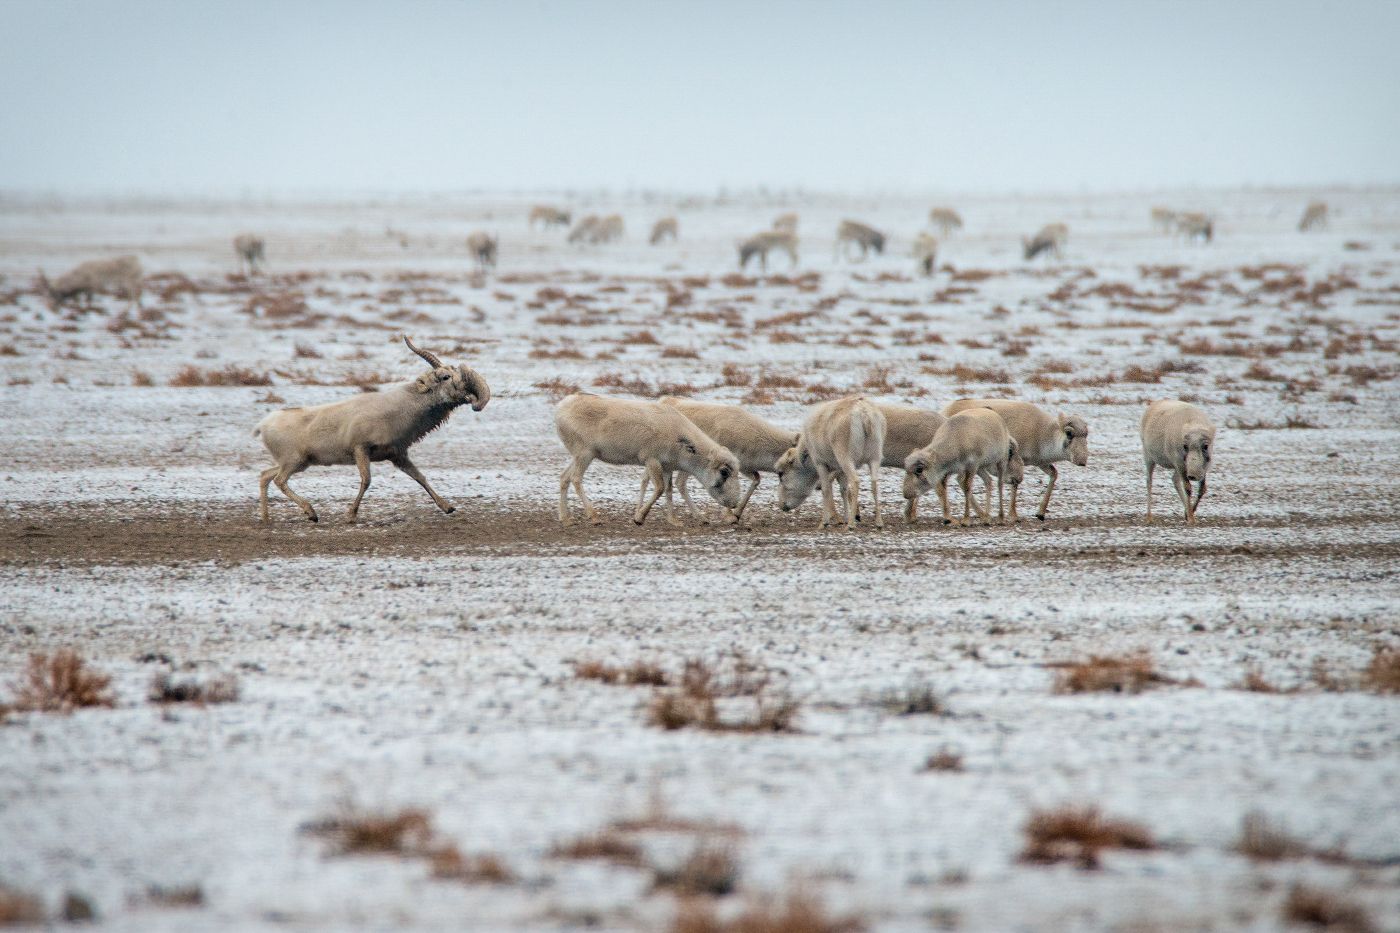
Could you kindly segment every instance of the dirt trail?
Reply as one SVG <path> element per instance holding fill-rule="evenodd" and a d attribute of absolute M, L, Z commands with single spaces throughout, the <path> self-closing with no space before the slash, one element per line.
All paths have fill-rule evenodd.
<path fill-rule="evenodd" d="M 603 524 L 562 529 L 548 510 L 466 505 L 449 517 L 414 507 L 382 507 L 353 527 L 333 513 L 314 525 L 283 513 L 264 526 L 247 507 L 190 508 L 174 505 L 135 507 L 77 506 L 27 508 L 0 518 L 0 562 L 11 567 L 49 564 L 166 565 L 205 561 L 241 563 L 273 558 L 358 556 L 424 559 L 449 556 L 622 555 L 644 545 L 649 554 L 721 548 L 751 557 L 820 557 L 827 561 L 865 560 L 885 554 L 893 561 L 907 561 L 913 544 L 927 557 L 1049 562 L 1179 558 L 1193 561 L 1226 555 L 1239 559 L 1310 556 L 1346 560 L 1400 557 L 1400 543 L 1390 529 L 1377 526 L 1376 540 L 1347 543 L 1309 541 L 1306 535 L 1264 542 L 1215 541 L 1183 542 L 1178 535 L 1163 534 L 1156 540 L 1143 528 L 1142 539 L 1109 545 L 1099 540 L 1066 540 L 1064 533 L 1133 528 L 1134 520 L 1069 519 L 1004 528 L 947 529 L 928 523 L 910 527 L 894 521 L 882 531 L 820 531 L 807 519 L 761 515 L 750 530 L 695 524 L 676 529 L 654 519 L 639 529 L 620 513 L 608 514 Z M 1235 530 L 1348 526 L 1363 529 L 1375 523 L 1336 518 L 1310 521 L 1267 520 L 1214 523 L 1211 527 Z M 857 536 L 861 546 L 850 548 L 850 536 Z"/>

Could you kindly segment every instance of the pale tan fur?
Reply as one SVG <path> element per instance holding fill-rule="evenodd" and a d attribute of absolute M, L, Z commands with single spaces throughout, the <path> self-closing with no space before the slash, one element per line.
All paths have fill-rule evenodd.
<path fill-rule="evenodd" d="M 930 210 L 929 218 L 930 224 L 939 229 L 941 235 L 946 238 L 956 231 L 960 231 L 963 227 L 963 221 L 959 213 L 954 209 L 943 207 L 936 207 Z"/>
<path fill-rule="evenodd" d="M 740 500 L 740 465 L 735 456 L 708 436 L 674 406 L 655 402 L 609 398 L 578 392 L 563 399 L 555 410 L 555 424 L 559 437 L 573 458 L 560 477 L 559 520 L 565 526 L 572 524 L 568 510 L 568 488 L 572 485 L 590 521 L 597 525 L 601 519 L 582 488 L 583 475 L 594 459 L 613 465 L 640 465 L 647 469 L 645 481 L 654 486 L 654 494 L 634 511 L 633 522 L 641 525 L 667 485 L 667 475 L 679 469 L 695 477 L 713 498 L 726 508 L 737 508 Z M 670 507 L 667 522 L 680 524 Z"/>
<path fill-rule="evenodd" d="M 795 234 L 783 231 L 775 230 L 759 232 L 738 245 L 740 268 L 745 269 L 750 258 L 758 256 L 762 271 L 767 272 L 767 260 L 769 251 L 776 249 L 787 253 L 793 267 L 798 264 L 797 239 Z"/>
<path fill-rule="evenodd" d="M 829 527 L 837 516 L 831 488 L 833 481 L 840 477 L 845 501 L 846 528 L 851 530 L 859 519 L 859 467 L 864 466 L 869 470 L 876 528 L 883 528 L 879 491 L 879 468 L 882 458 L 886 426 L 885 417 L 874 403 L 863 397 L 852 397 L 818 404 L 806 418 L 798 443 L 782 455 L 775 467 L 779 474 L 782 510 L 789 511 L 799 506 L 816 484 L 821 486 L 823 498 L 822 527 Z"/>
<path fill-rule="evenodd" d="M 1178 212 L 1162 206 L 1155 206 L 1151 208 L 1150 214 L 1152 225 L 1161 233 L 1171 233 L 1176 227 Z"/>
<path fill-rule="evenodd" d="M 1087 466 L 1088 454 L 1087 438 L 1089 431 L 1086 420 L 1077 415 L 1051 414 L 1028 402 L 1014 400 L 981 398 L 958 400 L 945 407 L 944 413 L 950 416 L 960 411 L 976 408 L 987 408 L 999 414 L 1018 447 L 1018 451 L 1026 466 L 1036 466 L 1049 478 L 1035 517 L 1044 521 L 1058 475 L 1055 463 L 1069 461 L 1079 466 Z M 1020 482 L 1013 485 L 1010 516 L 1013 522 L 1018 520 L 1018 503 Z"/>
<path fill-rule="evenodd" d="M 985 484 L 984 505 L 978 506 L 972 495 L 972 478 L 985 472 L 996 475 L 999 506 L 999 520 L 1005 520 L 1003 491 L 1007 482 L 1017 483 L 1024 469 L 1016 444 L 999 415 L 987 408 L 970 408 L 954 414 L 939 430 L 927 446 L 910 454 L 905 463 L 906 474 L 903 485 L 906 519 L 912 521 L 916 516 L 917 498 L 930 490 L 937 490 L 946 524 L 950 522 L 945 480 L 951 476 L 957 477 L 964 499 L 963 525 L 969 524 L 970 510 L 974 509 L 985 523 L 990 523 L 990 481 Z"/>
<path fill-rule="evenodd" d="M 571 221 L 571 212 L 550 205 L 537 205 L 531 208 L 528 224 L 532 230 L 538 221 L 545 230 L 555 226 L 568 227 Z"/>
<path fill-rule="evenodd" d="M 1148 497 L 1146 522 L 1152 522 L 1152 496 L 1154 471 L 1157 465 L 1171 469 L 1173 485 L 1183 505 L 1185 521 L 1195 525 L 1197 509 L 1206 492 L 1206 480 L 1212 458 L 1216 427 L 1204 411 L 1194 405 L 1176 400 L 1164 399 L 1150 403 L 1142 419 L 1141 428 Z M 1191 482 L 1198 482 L 1198 490 L 1193 501 Z"/>
<path fill-rule="evenodd" d="M 143 274 L 140 260 L 132 254 L 109 259 L 86 261 L 51 282 L 43 273 L 39 273 L 40 285 L 45 291 L 51 305 L 57 308 L 76 296 L 90 301 L 95 294 L 107 294 L 126 298 L 132 303 L 139 305 L 143 288 Z"/>
<path fill-rule="evenodd" d="M 1306 232 L 1327 227 L 1329 219 L 1329 209 L 1327 203 L 1320 201 L 1314 201 L 1307 206 L 1298 226 L 1299 231 Z"/>
<path fill-rule="evenodd" d="M 883 253 L 886 243 L 885 234 L 866 224 L 851 220 L 842 220 L 838 226 L 836 242 L 836 252 L 838 257 L 843 251 L 849 259 L 852 246 L 860 248 L 858 261 L 864 261 L 872 250 L 877 255 Z"/>
<path fill-rule="evenodd" d="M 265 261 L 265 243 L 262 238 L 251 234 L 242 234 L 235 237 L 233 241 L 234 250 L 239 260 L 240 273 L 246 269 L 248 275 L 256 274 L 259 264 Z"/>
<path fill-rule="evenodd" d="M 1068 227 L 1062 223 L 1052 223 L 1046 225 L 1031 238 L 1022 237 L 1023 253 L 1024 258 L 1028 261 L 1032 259 L 1037 255 L 1044 252 L 1053 254 L 1056 259 L 1063 259 L 1063 251 L 1068 239 Z"/>
<path fill-rule="evenodd" d="M 591 214 L 582 217 L 569 232 L 567 239 L 569 243 L 596 242 L 595 232 L 601 221 L 597 215 Z"/>
<path fill-rule="evenodd" d="M 1209 243 L 1213 238 L 1214 221 L 1210 215 L 1200 212 L 1186 212 L 1175 215 L 1176 232 L 1187 239 L 1197 239 Z"/>
<path fill-rule="evenodd" d="M 497 262 L 498 244 L 497 238 L 484 232 L 479 231 L 471 234 L 467 237 L 466 244 L 476 263 L 479 273 L 495 267 Z"/>
<path fill-rule="evenodd" d="M 617 214 L 610 214 L 600 219 L 591 232 L 591 242 L 598 243 L 608 243 L 621 239 L 624 233 L 624 223 L 622 217 Z"/>
<path fill-rule="evenodd" d="M 664 396 L 659 402 L 676 408 L 710 437 L 733 454 L 738 462 L 740 471 L 753 481 L 735 509 L 727 510 L 728 521 L 742 524 L 742 515 L 753 493 L 759 486 L 762 472 L 776 472 L 775 466 L 780 457 L 799 440 L 797 433 L 776 426 L 741 406 L 701 402 Z M 680 490 L 688 511 L 692 508 L 688 490 L 689 475 L 682 474 Z M 668 509 L 674 478 L 672 474 L 668 479 Z"/>
<path fill-rule="evenodd" d="M 674 215 L 657 220 L 652 228 L 649 239 L 650 245 L 657 245 L 667 239 L 674 241 L 678 239 L 678 222 Z"/>
<path fill-rule="evenodd" d="M 937 238 L 926 232 L 918 235 L 914 242 L 913 249 L 913 254 L 917 261 L 920 269 L 925 276 L 933 276 L 935 269 L 939 244 Z"/>
<path fill-rule="evenodd" d="M 787 212 L 777 216 L 772 223 L 773 230 L 796 234 L 799 221 L 799 215 L 794 212 Z"/>
<path fill-rule="evenodd" d="M 370 484 L 370 462 L 388 461 L 417 481 L 443 512 L 452 513 L 453 507 L 436 493 L 408 456 L 409 447 L 445 422 L 455 408 L 467 403 L 480 412 L 490 400 L 490 387 L 479 374 L 464 365 L 446 366 L 433 354 L 418 348 L 405 336 L 406 345 L 430 364 L 431 369 L 414 381 L 327 404 L 276 411 L 265 416 L 254 429 L 278 464 L 262 472 L 260 479 L 261 521 L 268 522 L 268 486 L 271 481 L 314 522 L 319 518 L 309 502 L 288 488 L 287 479 L 311 466 L 355 464 L 360 471 L 360 489 L 348 511 L 347 520 L 354 523 L 362 499 Z"/>

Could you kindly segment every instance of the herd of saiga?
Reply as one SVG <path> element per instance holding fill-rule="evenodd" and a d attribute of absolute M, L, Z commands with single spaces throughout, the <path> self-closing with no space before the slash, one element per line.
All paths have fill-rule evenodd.
<path fill-rule="evenodd" d="M 881 527 L 878 469 L 883 465 L 904 468 L 905 520 L 915 521 L 918 497 L 936 489 L 942 503 L 944 524 L 951 523 L 945 481 L 953 476 L 964 491 L 964 525 L 971 509 L 989 523 L 991 479 L 995 476 L 1000 504 L 1005 483 L 1013 486 L 1011 517 L 1016 518 L 1016 498 L 1025 465 L 1041 467 L 1050 480 L 1036 517 L 1044 519 L 1060 460 L 1086 465 L 1088 425 L 1078 416 L 1052 415 L 1029 403 L 996 399 L 959 400 L 939 413 L 852 397 L 814 405 L 798 433 L 779 428 L 742 407 L 677 400 L 639 401 L 578 393 L 561 400 L 554 415 L 559 436 L 572 458 L 560 478 L 559 519 L 569 525 L 568 492 L 571 486 L 592 522 L 600 521 L 581 484 L 591 461 L 646 468 L 633 521 L 640 525 L 663 492 L 668 496 L 669 521 L 677 524 L 672 497 L 674 474 L 695 479 L 738 523 L 763 471 L 778 474 L 782 510 L 795 509 L 819 485 L 823 494 L 823 528 L 843 519 L 849 529 L 859 520 L 859 467 L 869 468 L 875 527 Z M 404 337 L 405 344 L 431 367 L 415 380 L 329 404 L 271 412 L 254 429 L 277 463 L 260 474 L 261 517 L 268 521 L 268 485 L 273 483 L 313 521 L 319 520 L 313 505 L 289 488 L 288 479 L 310 466 L 357 465 L 361 485 L 346 517 L 353 522 L 371 479 L 370 463 L 389 461 L 420 484 L 444 513 L 453 511 L 408 457 L 409 448 L 465 404 L 480 412 L 492 397 L 486 379 L 466 365 L 450 366 Z M 1149 404 L 1141 423 L 1150 520 L 1154 468 L 1167 467 L 1190 524 L 1204 495 L 1216 428 L 1203 411 L 1187 402 L 1165 399 Z M 981 475 L 987 488 L 982 505 L 971 494 L 972 478 Z M 833 482 L 841 484 L 843 502 L 839 512 L 832 493 Z M 748 476 L 754 484 L 742 495 L 740 476 Z M 683 478 L 681 494 L 690 503 Z"/>

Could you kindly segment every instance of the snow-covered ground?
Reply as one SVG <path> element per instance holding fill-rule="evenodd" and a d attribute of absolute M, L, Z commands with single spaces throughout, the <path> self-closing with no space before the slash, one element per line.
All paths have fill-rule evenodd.
<path fill-rule="evenodd" d="M 0 199 L 0 407 L 9 449 L 0 480 L 0 703 L 31 652 L 71 646 L 115 679 L 117 709 L 10 716 L 0 727 L 0 883 L 39 894 L 52 913 L 65 891 L 83 892 L 112 929 L 662 929 L 676 908 L 646 870 L 551 858 L 551 847 L 664 801 L 672 816 L 723 826 L 741 866 L 739 902 L 800 883 L 879 930 L 1275 930 L 1290 886 L 1301 880 L 1362 904 L 1385 930 L 1400 928 L 1400 698 L 1317 686 L 1314 664 L 1349 682 L 1379 648 L 1400 645 L 1400 190 L 1249 191 L 958 199 L 967 229 L 943 243 L 935 278 L 918 278 L 908 248 L 937 198 L 733 195 L 729 198 L 448 196 L 349 202 Z M 585 481 L 608 523 L 561 530 L 554 517 L 563 452 L 552 430 L 552 400 L 569 387 L 745 402 L 776 422 L 797 426 L 808 403 L 853 391 L 937 408 L 966 393 L 1014 396 L 1085 416 L 1091 428 L 1089 467 L 1062 466 L 1048 522 L 966 530 L 898 523 L 898 474 L 885 475 L 886 530 L 818 531 L 816 502 L 779 514 L 769 476 L 751 505 L 752 529 L 627 522 L 640 471 L 594 465 Z M 315 526 L 275 492 L 271 525 L 256 522 L 257 473 L 268 461 L 250 429 L 269 410 L 333 399 L 422 369 L 396 338 L 399 332 L 486 375 L 495 394 L 484 412 L 461 411 L 415 449 L 415 460 L 457 511 L 444 517 L 408 478 L 379 466 L 355 527 L 342 518 L 357 485 L 353 468 L 314 470 L 292 480 L 323 515 Z M 801 705 L 794 734 L 671 733 L 646 724 L 650 690 L 575 679 L 572 661 L 651 659 L 675 675 L 687 658 L 736 650 L 769 667 Z M 421 807 L 463 852 L 496 854 L 518 878 L 505 886 L 434 880 L 421 859 L 327 858 L 325 843 L 298 830 L 349 798 L 370 809 Z M 1210 493 L 1196 528 L 1184 527 L 1168 479 L 1157 477 L 1158 522 L 1148 527 L 1137 422 L 1147 401 L 1166 395 L 1196 400 L 1220 425 Z M 1069 802 L 1145 824 L 1163 848 L 1106 855 L 1100 871 L 1019 862 L 1030 813 Z M 114 298 L 55 313 L 32 290 L 34 273 L 120 252 L 136 252 L 151 276 L 141 312 Z M 1127 695 L 1054 693 L 1057 662 L 1142 649 L 1168 677 L 1200 682 Z M 626 217 L 623 243 L 576 248 L 524 221 L 535 199 Z M 788 209 L 801 213 L 801 262 L 736 275 L 734 243 Z M 1234 850 L 1245 813 L 1260 812 L 1315 849 L 1343 848 L 1350 858 L 1254 862 Z M 152 674 L 171 669 L 199 676 L 236 673 L 242 699 L 204 709 L 147 703 Z M 1154 203 L 1215 213 L 1217 241 L 1192 245 L 1151 230 Z M 892 248 L 862 264 L 836 257 L 831 233 L 846 215 L 888 230 Z M 1064 261 L 1023 263 L 1018 237 L 1059 219 L 1072 229 Z M 894 716 L 877 698 L 922 683 L 944 698 L 945 715 Z M 267 236 L 269 274 L 239 279 L 228 240 L 246 229 Z M 270 386 L 172 387 L 184 367 L 268 375 Z M 474 275 L 462 241 L 475 229 L 500 232 L 500 269 Z M 202 908 L 161 909 L 144 896 L 149 886 L 193 885 L 205 893 Z M 639 832 L 652 861 L 675 861 L 693 833 Z M 1332 204 L 1330 229 L 1304 235 L 1294 225 L 1313 196 Z M 680 242 L 651 248 L 645 230 L 667 212 L 680 218 Z M 924 771 L 924 760 L 943 747 L 962 753 L 963 771 Z M 1031 469 L 1020 505 L 1030 514 L 1044 479 Z M 1250 670 L 1291 693 L 1240 690 Z"/>

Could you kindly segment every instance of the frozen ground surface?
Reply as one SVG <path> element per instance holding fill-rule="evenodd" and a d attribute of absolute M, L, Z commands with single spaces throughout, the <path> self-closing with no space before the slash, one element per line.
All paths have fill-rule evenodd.
<path fill-rule="evenodd" d="M 65 891 L 85 893 L 111 929 L 664 929 L 676 907 L 646 870 L 551 858 L 551 847 L 655 805 L 730 844 L 742 868 L 735 905 L 800 883 L 879 930 L 1278 930 L 1288 889 L 1301 880 L 1362 905 L 1383 929 L 1400 931 L 1400 700 L 1357 689 L 1321 690 L 1314 665 L 1349 684 L 1379 647 L 1400 645 L 1400 191 L 1253 191 L 959 201 L 967 231 L 944 244 L 936 278 L 917 279 L 907 249 L 933 201 L 921 198 L 560 199 L 579 211 L 621 211 L 629 229 L 622 244 L 578 249 L 525 225 L 528 199 L 463 197 L 349 203 L 0 200 L 0 404 L 9 451 L 0 479 L 0 701 L 32 652 L 71 646 L 114 678 L 118 707 L 60 716 L 14 713 L 0 727 L 0 883 L 38 894 L 52 913 Z M 753 499 L 753 529 L 627 523 L 638 471 L 595 465 L 586 479 L 607 524 L 561 530 L 553 518 L 563 457 L 551 425 L 552 399 L 574 385 L 610 393 L 671 393 L 752 404 L 772 420 L 796 426 L 807 403 L 851 391 L 937 407 L 967 393 L 1017 396 L 1085 416 L 1091 428 L 1089 467 L 1063 466 L 1048 522 L 1005 528 L 904 527 L 897 520 L 898 475 L 885 473 L 887 529 L 819 532 L 815 500 L 788 516 L 774 509 L 771 476 Z M 316 470 L 293 480 L 324 516 L 312 526 L 278 496 L 270 526 L 256 523 L 256 476 L 266 460 L 250 429 L 267 410 L 328 400 L 420 370 L 395 339 L 400 331 L 489 378 L 495 397 L 482 414 L 463 411 L 414 450 L 417 462 L 458 511 L 444 517 L 407 478 L 378 467 L 357 527 L 344 524 L 354 469 Z M 686 658 L 736 650 L 765 666 L 801 705 L 795 734 L 667 733 L 645 722 L 651 690 L 575 679 L 572 661 L 651 659 L 675 675 Z M 347 799 L 378 810 L 420 806 L 465 854 L 496 854 L 518 879 L 502 886 L 434 880 L 422 859 L 328 857 L 325 843 L 298 830 Z M 1145 402 L 1164 395 L 1196 399 L 1222 426 L 1201 525 L 1186 529 L 1160 476 L 1157 524 L 1146 527 L 1137 423 Z M 1034 809 L 1087 802 L 1149 827 L 1161 850 L 1107 854 L 1099 871 L 1021 863 L 1022 827 Z M 115 299 L 54 313 L 32 292 L 33 270 L 134 251 L 152 275 L 141 313 Z M 1166 676 L 1200 683 L 1126 694 L 1055 694 L 1055 662 L 1144 650 Z M 788 208 L 802 213 L 799 268 L 734 277 L 733 243 Z M 1257 810 L 1317 850 L 1343 849 L 1351 858 L 1254 862 L 1234 850 L 1243 816 Z M 243 697 L 229 705 L 160 707 L 145 700 L 153 674 L 172 669 L 191 676 L 238 675 Z M 831 232 L 840 216 L 861 217 L 893 234 L 888 254 L 857 265 L 834 259 Z M 1147 208 L 1157 202 L 1218 215 L 1217 242 L 1191 245 L 1150 231 Z M 1016 237 L 1055 219 L 1072 228 L 1063 262 L 1023 264 Z M 270 376 L 270 386 L 171 387 L 180 369 L 235 366 Z M 229 237 L 246 229 L 267 235 L 269 275 L 234 277 Z M 893 716 L 877 698 L 922 683 L 944 698 L 946 715 Z M 460 243 L 474 228 L 501 232 L 501 269 L 476 277 Z M 664 866 L 688 852 L 697 832 L 637 832 L 649 860 Z M 150 886 L 199 885 L 203 907 L 163 909 L 144 895 Z M 1331 229 L 1304 236 L 1293 229 L 1305 201 L 1320 194 L 1334 207 Z M 647 247 L 644 228 L 674 210 L 680 244 Z M 963 771 L 924 771 L 925 759 L 944 748 L 962 753 Z M 1250 670 L 1289 693 L 1240 690 Z M 1023 513 L 1044 482 L 1031 471 Z"/>

